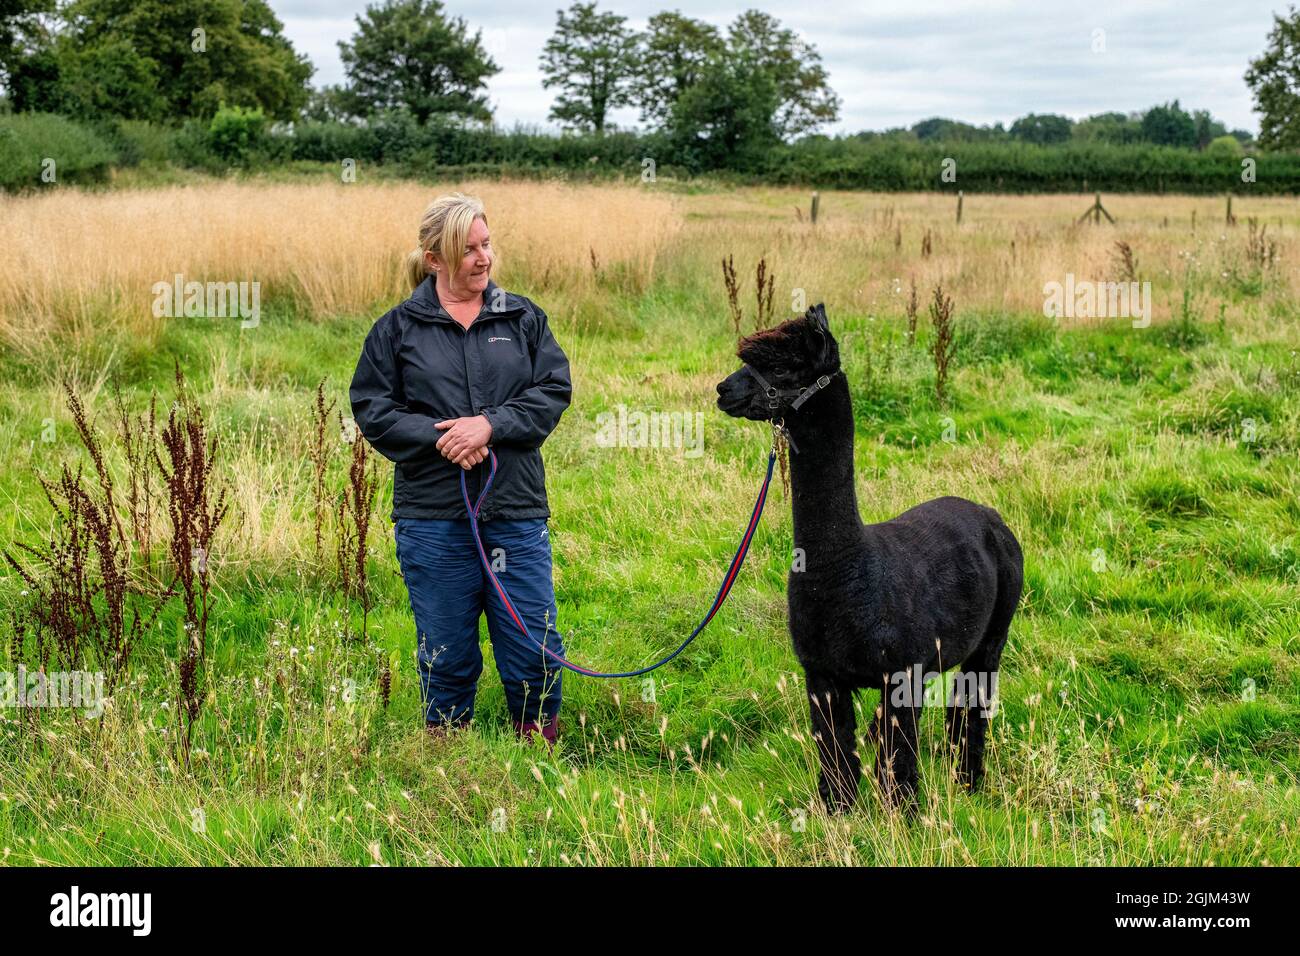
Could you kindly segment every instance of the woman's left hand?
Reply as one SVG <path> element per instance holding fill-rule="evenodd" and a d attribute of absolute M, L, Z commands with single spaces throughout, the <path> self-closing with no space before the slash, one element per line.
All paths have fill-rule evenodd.
<path fill-rule="evenodd" d="M 485 447 L 492 437 L 492 427 L 485 416 L 478 416 L 450 419 L 435 423 L 435 428 L 447 430 L 438 441 L 436 446 L 445 457 L 463 467 L 471 467 L 486 457 Z M 484 454 L 474 454 L 482 450 Z"/>

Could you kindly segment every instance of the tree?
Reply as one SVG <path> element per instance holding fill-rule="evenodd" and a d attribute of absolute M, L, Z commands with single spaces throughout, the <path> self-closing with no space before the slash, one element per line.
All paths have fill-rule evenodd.
<path fill-rule="evenodd" d="M 710 24 L 684 16 L 679 12 L 662 12 L 651 17 L 640 39 L 638 66 L 633 79 L 632 99 L 640 108 L 642 121 L 657 126 L 666 126 L 674 105 L 687 90 L 701 81 L 707 68 L 710 57 L 719 55 L 724 49 L 724 42 L 717 29 Z"/>
<path fill-rule="evenodd" d="M 751 169 L 758 167 L 768 150 L 779 142 L 779 133 L 773 120 L 780 103 L 780 95 L 770 74 L 750 59 L 721 52 L 711 55 L 704 65 L 700 81 L 687 88 L 672 106 L 667 126 L 674 151 L 685 166 L 698 169 L 724 168 Z"/>
<path fill-rule="evenodd" d="M 612 13 L 597 13 L 596 4 L 576 2 L 567 11 L 558 10 L 556 31 L 546 42 L 542 58 L 543 86 L 560 90 L 548 116 L 570 128 L 604 133 L 610 110 L 633 103 L 632 79 L 637 67 L 637 38 L 626 25 L 626 18 Z"/>
<path fill-rule="evenodd" d="M 12 100 L 15 94 L 16 81 L 23 84 L 25 71 L 27 83 L 34 77 L 37 62 L 48 56 L 52 42 L 51 28 L 48 21 L 55 8 L 54 0 L 0 0 L 0 82 Z"/>
<path fill-rule="evenodd" d="M 755 71 L 765 73 L 775 88 L 777 103 L 773 121 L 778 136 L 787 139 L 812 131 L 824 123 L 838 120 L 840 99 L 828 86 L 828 77 L 815 48 L 801 39 L 794 31 L 782 27 L 772 15 L 751 9 L 739 15 L 729 29 L 728 42 L 730 56 L 749 60 Z"/>
<path fill-rule="evenodd" d="M 1251 62 L 1244 78 L 1255 97 L 1255 110 L 1261 115 L 1259 144 L 1266 149 L 1300 148 L 1300 12 L 1292 6 L 1287 17 L 1274 14 L 1274 26 L 1269 35 L 1269 46 L 1259 58 Z"/>
<path fill-rule="evenodd" d="M 70 114 L 87 113 L 96 116 L 117 116 L 130 119 L 160 120 L 169 114 L 169 103 L 161 88 L 160 77 L 162 66 L 153 58 L 140 53 L 127 36 L 105 36 L 102 40 L 77 46 L 65 45 L 58 59 L 59 111 Z M 182 115 L 204 112 L 191 98 L 182 111 Z"/>
<path fill-rule="evenodd" d="M 312 91 L 302 111 L 302 117 L 307 120 L 321 122 L 343 122 L 356 115 L 353 110 L 355 104 L 345 88 L 338 85 L 325 85 Z"/>
<path fill-rule="evenodd" d="M 1072 130 L 1072 137 L 1085 142 L 1100 142 L 1118 145 L 1138 143 L 1142 140 L 1141 113 L 1127 115 L 1117 112 L 1108 112 L 1093 115 L 1075 124 Z"/>
<path fill-rule="evenodd" d="M 222 103 L 263 109 L 270 118 L 291 119 L 306 100 L 312 67 L 305 57 L 296 54 L 266 0 L 75 0 L 59 10 L 60 25 L 50 30 L 48 45 L 28 57 L 11 79 L 16 109 L 51 109 L 83 116 L 119 116 L 162 121 L 194 116 L 210 118 Z"/>
<path fill-rule="evenodd" d="M 1053 114 L 1034 114 L 1030 113 L 1016 120 L 1010 128 L 1009 134 L 1013 138 L 1040 145 L 1050 145 L 1065 142 L 1071 137 L 1072 123 L 1067 117 Z"/>
<path fill-rule="evenodd" d="M 695 168 L 760 168 L 769 150 L 783 139 L 810 134 L 821 124 L 838 119 L 839 99 L 827 86 L 827 76 L 816 50 L 769 15 L 752 9 L 736 17 L 723 40 L 711 26 L 675 14 L 662 14 L 652 19 L 641 43 L 642 53 L 636 88 L 644 119 L 660 122 L 684 165 Z"/>
<path fill-rule="evenodd" d="M 992 127 L 979 127 L 960 121 L 937 117 L 933 117 L 914 124 L 911 130 L 921 142 L 985 142 L 1006 137 L 1006 132 L 999 123 Z"/>
<path fill-rule="evenodd" d="M 1177 99 L 1171 103 L 1153 107 L 1142 117 L 1141 126 L 1143 137 L 1146 141 L 1159 145 L 1190 147 L 1196 145 L 1196 125 L 1191 115 L 1180 107 Z"/>
<path fill-rule="evenodd" d="M 1196 110 L 1192 114 L 1195 131 L 1195 146 L 1199 149 L 1204 149 L 1214 140 L 1225 135 L 1227 131 L 1226 126 L 1221 122 L 1214 119 L 1207 110 Z"/>
<path fill-rule="evenodd" d="M 337 43 L 349 82 L 343 98 L 349 111 L 363 115 L 384 109 L 405 109 L 423 126 L 434 114 L 490 121 L 484 81 L 501 70 L 483 49 L 480 30 L 471 37 L 463 19 L 445 17 L 441 0 L 386 0 L 382 5 L 372 4 L 356 17 L 357 31 L 350 42 Z"/>

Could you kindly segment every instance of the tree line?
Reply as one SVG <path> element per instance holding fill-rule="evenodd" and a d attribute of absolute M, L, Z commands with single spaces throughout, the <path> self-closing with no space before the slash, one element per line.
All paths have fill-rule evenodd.
<path fill-rule="evenodd" d="M 1018 141 L 1043 145 L 1057 145 L 1070 142 L 1121 145 L 1146 144 L 1196 149 L 1217 148 L 1230 155 L 1240 153 L 1243 147 L 1254 144 L 1254 137 L 1249 131 L 1240 129 L 1229 130 L 1206 110 L 1187 111 L 1175 100 L 1170 103 L 1156 105 L 1147 110 L 1128 113 L 1104 112 L 1078 121 L 1056 114 L 1029 114 L 1015 120 L 1008 129 L 1000 123 L 986 126 L 978 126 L 940 117 L 926 119 L 905 130 L 888 131 L 882 135 L 910 135 L 923 142 L 985 142 Z M 858 134 L 869 138 L 873 134 Z"/>
<path fill-rule="evenodd" d="M 465 19 L 448 15 L 441 0 L 386 0 L 366 6 L 351 37 L 338 43 L 347 82 L 315 90 L 310 82 L 314 67 L 291 44 L 266 0 L 0 0 L 0 108 L 17 113 L 50 113 L 88 122 L 141 122 L 174 128 L 201 123 L 214 156 L 246 154 L 272 123 L 289 130 L 334 123 L 351 129 L 448 126 L 497 136 L 486 83 L 501 70 Z M 1204 110 L 1187 111 L 1177 100 L 1135 113 L 1106 112 L 1077 121 L 1056 114 L 1028 114 L 1009 125 L 979 126 L 937 116 L 905 128 L 828 138 L 821 130 L 839 120 L 841 102 L 815 47 L 767 13 L 747 9 L 724 28 L 674 12 L 657 12 L 641 31 L 590 1 L 557 11 L 556 26 L 540 55 L 543 84 L 555 96 L 548 116 L 571 136 L 603 138 L 622 133 L 643 136 L 685 169 L 759 170 L 774 152 L 804 141 L 838 140 L 962 144 L 1153 146 L 1202 150 L 1224 157 L 1241 155 L 1243 145 L 1276 150 L 1300 147 L 1300 12 L 1276 15 L 1267 48 L 1245 73 L 1263 120 L 1257 145 L 1245 130 L 1230 130 Z M 620 109 L 636 110 L 643 129 L 619 130 L 611 118 Z"/>

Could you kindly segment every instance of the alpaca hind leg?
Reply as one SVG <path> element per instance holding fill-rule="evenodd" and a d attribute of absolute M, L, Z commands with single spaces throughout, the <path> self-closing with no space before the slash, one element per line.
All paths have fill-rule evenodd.
<path fill-rule="evenodd" d="M 958 781 L 972 792 L 978 789 L 984 776 L 986 739 L 989 723 L 994 710 L 1000 661 L 1023 590 L 1023 553 L 1014 536 L 1003 524 L 993 534 L 996 545 L 998 568 L 996 603 L 982 642 L 961 666 L 959 676 L 964 676 L 964 685 L 954 688 L 957 699 L 949 709 L 949 736 L 957 748 L 956 772 Z"/>
<path fill-rule="evenodd" d="M 959 785 L 972 793 L 979 788 L 984 772 L 985 743 L 996 689 L 997 670 L 1008 633 L 1004 629 L 999 633 L 992 632 L 955 674 L 953 692 L 945 712 L 950 745 L 955 752 L 955 773 Z"/>
<path fill-rule="evenodd" d="M 963 682 L 967 679 L 965 671 L 959 669 L 954 676 L 953 692 L 945 707 L 945 721 L 949 746 L 949 754 L 953 762 L 953 773 L 960 787 L 969 790 L 969 722 L 971 718 L 970 708 L 964 705 Z"/>

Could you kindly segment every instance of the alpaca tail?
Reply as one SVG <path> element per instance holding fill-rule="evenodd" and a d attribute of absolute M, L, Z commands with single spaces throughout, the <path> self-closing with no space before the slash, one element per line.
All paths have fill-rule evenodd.
<path fill-rule="evenodd" d="M 1023 589 L 1023 553 L 1016 537 L 999 517 L 993 532 L 998 543 L 998 589 L 993 612 L 979 651 L 987 669 L 996 669 L 1011 623 L 1019 604 Z"/>

